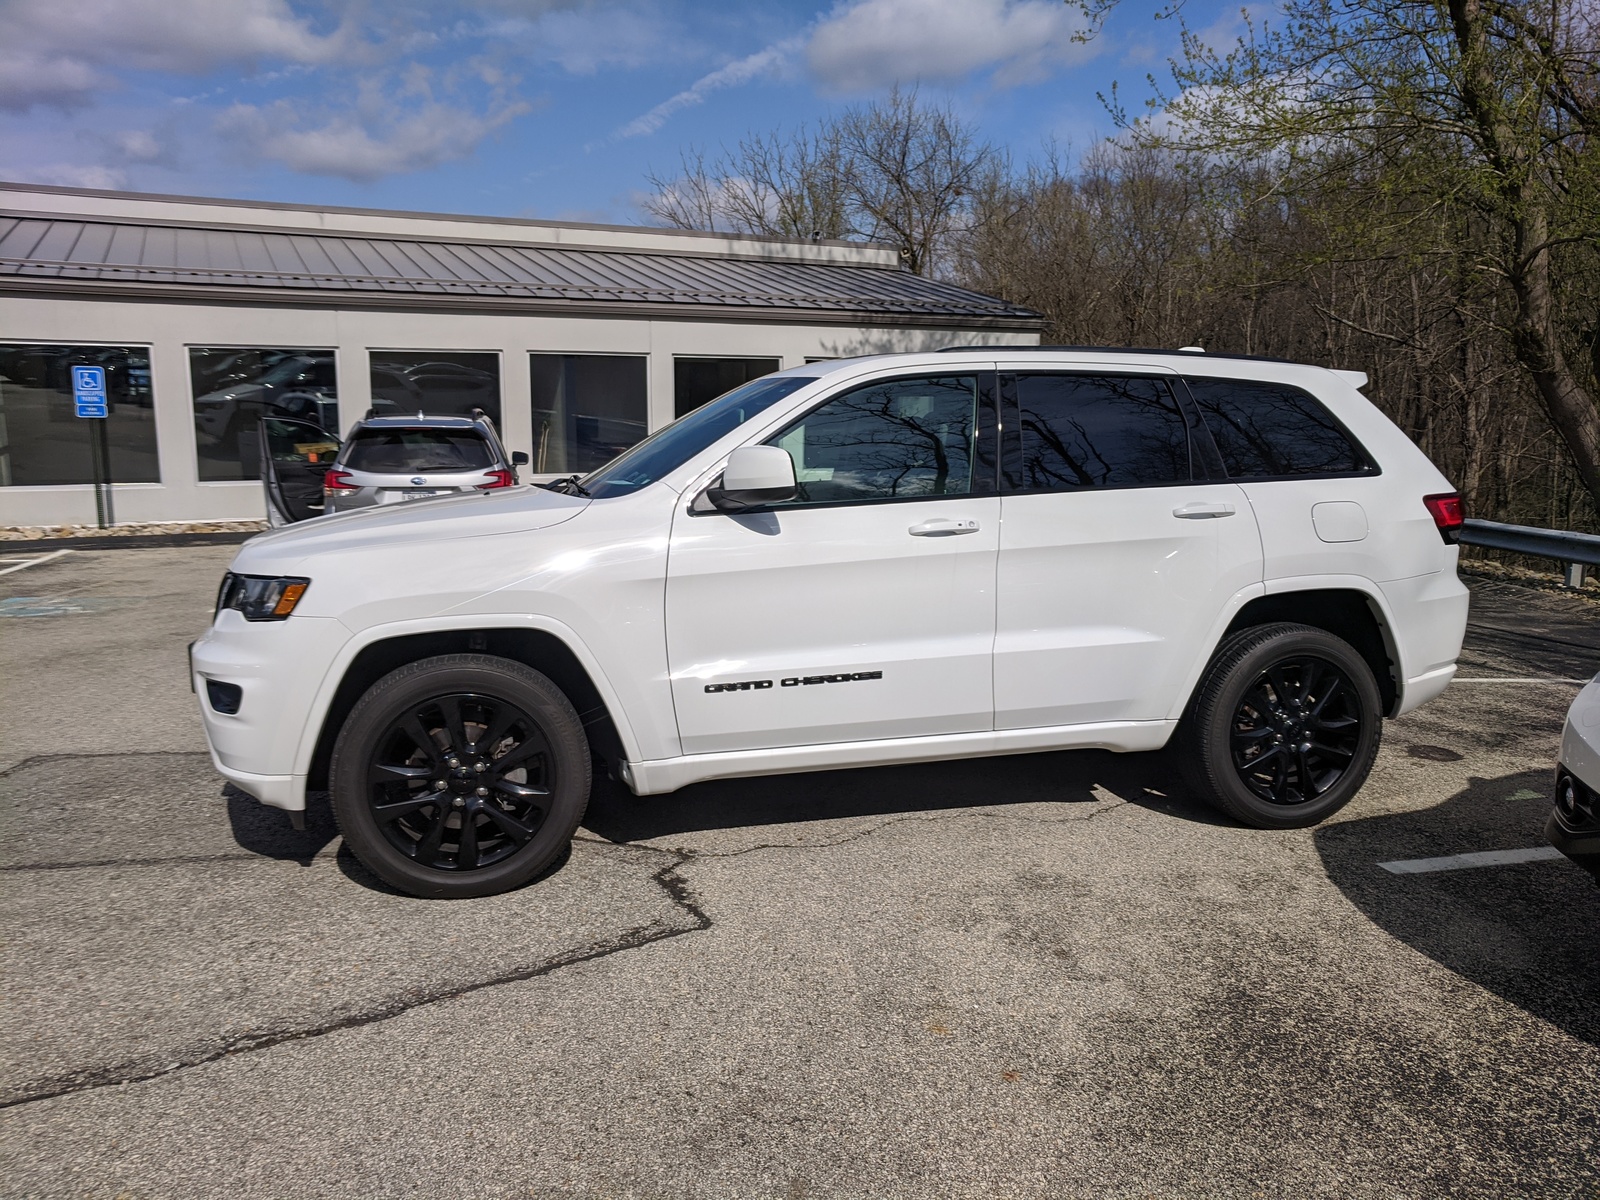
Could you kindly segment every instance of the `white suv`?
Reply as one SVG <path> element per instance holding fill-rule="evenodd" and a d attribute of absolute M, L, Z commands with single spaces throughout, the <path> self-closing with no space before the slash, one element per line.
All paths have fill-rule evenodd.
<path fill-rule="evenodd" d="M 1429 460 L 1358 392 L 1365 376 L 1298 365 L 1181 353 L 996 348 L 841 360 L 768 375 L 706 405 L 584 478 L 325 517 L 253 538 L 233 561 L 210 629 L 192 648 L 192 669 L 216 768 L 244 790 L 300 819 L 308 788 L 327 787 L 344 837 L 365 865 L 397 887 L 426 896 L 478 896 L 523 884 L 561 854 L 587 806 L 594 758 L 642 796 L 707 779 L 1080 747 L 1155 751 L 1176 735 L 1194 788 L 1247 825 L 1280 828 L 1314 824 L 1346 803 L 1367 777 L 1383 721 L 1437 697 L 1454 674 L 1468 598 L 1455 573 L 1461 502 Z"/>

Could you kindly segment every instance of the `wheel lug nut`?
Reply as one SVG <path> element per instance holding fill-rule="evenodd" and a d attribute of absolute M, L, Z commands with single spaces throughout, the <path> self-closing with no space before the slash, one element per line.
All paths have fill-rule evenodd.
<path fill-rule="evenodd" d="M 480 797 L 487 797 L 490 791 L 485 787 L 478 787 L 476 790 L 476 794 Z"/>
<path fill-rule="evenodd" d="M 446 785 L 446 780 L 441 779 L 433 781 L 433 787 L 437 790 L 442 790 Z"/>
<path fill-rule="evenodd" d="M 458 796 L 453 799 L 452 803 L 454 808 L 462 808 L 465 804 L 465 800 L 461 797 Z"/>

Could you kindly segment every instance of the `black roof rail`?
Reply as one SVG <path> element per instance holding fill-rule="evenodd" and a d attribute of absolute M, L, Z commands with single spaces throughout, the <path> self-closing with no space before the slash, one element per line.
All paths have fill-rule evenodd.
<path fill-rule="evenodd" d="M 1307 364 L 1278 357 L 1221 352 L 1212 352 L 1199 349 L 1165 348 L 1127 346 L 1063 345 L 996 345 L 983 344 L 940 347 L 935 353 L 956 353 L 976 351 L 993 351 L 1078 352 L 1082 353 L 1183 355 L 1201 358 L 1253 361 L 1302 366 Z"/>

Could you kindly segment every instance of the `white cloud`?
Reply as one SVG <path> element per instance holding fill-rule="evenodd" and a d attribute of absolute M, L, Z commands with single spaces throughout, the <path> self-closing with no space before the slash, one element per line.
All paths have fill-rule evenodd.
<path fill-rule="evenodd" d="M 23 111 L 38 105 L 68 108 L 86 104 L 94 92 L 113 85 L 112 71 L 130 69 L 199 75 L 227 65 L 250 65 L 264 59 L 300 64 L 317 64 L 348 56 L 356 46 L 347 26 L 321 35 L 284 0 L 8 0 L 0 9 L 0 108 Z"/>
<path fill-rule="evenodd" d="M 681 91 L 617 130 L 613 135 L 614 140 L 646 135 L 655 132 L 675 113 L 685 108 L 700 104 L 712 92 L 745 83 L 759 76 L 781 70 L 800 45 L 800 39 L 790 39 L 728 64 L 700 78 L 689 88 Z"/>
<path fill-rule="evenodd" d="M 1061 0 L 854 0 L 839 5 L 813 29 L 805 53 L 812 73 L 828 89 L 847 92 L 873 91 L 895 83 L 958 81 L 976 71 L 990 70 L 997 85 L 1010 86 L 1046 79 L 1059 66 L 1088 59 L 1096 51 L 1074 37 L 1086 27 L 1082 13 Z"/>
<path fill-rule="evenodd" d="M 679 61 L 704 52 L 699 46 L 687 42 L 658 12 L 653 3 L 630 0 L 626 3 L 566 5 L 541 4 L 538 15 L 519 15 L 493 21 L 484 32 L 489 40 L 506 45 L 518 56 L 535 62 L 556 64 L 571 75 L 589 75 L 608 67 L 632 68 L 664 61 Z"/>
<path fill-rule="evenodd" d="M 171 166 L 174 162 L 173 148 L 150 130 L 124 130 L 106 134 L 106 141 L 110 149 L 122 162 Z"/>
<path fill-rule="evenodd" d="M 240 147 L 249 156 L 272 159 L 302 173 L 340 177 L 357 182 L 371 182 L 385 176 L 427 169 L 468 156 L 493 130 L 530 109 L 526 103 L 505 104 L 491 113 L 479 114 L 446 104 L 426 103 L 404 115 L 371 111 L 337 115 L 315 125 L 304 125 L 302 114 L 286 101 L 263 107 L 236 104 L 219 117 L 217 131 L 242 143 Z"/>
<path fill-rule="evenodd" d="M 109 190 L 124 190 L 129 182 L 126 173 L 112 167 L 57 163 L 8 170 L 8 178 L 18 182 Z"/>

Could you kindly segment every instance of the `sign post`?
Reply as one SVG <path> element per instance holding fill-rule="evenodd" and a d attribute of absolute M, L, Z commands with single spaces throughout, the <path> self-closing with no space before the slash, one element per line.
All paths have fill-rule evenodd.
<path fill-rule="evenodd" d="M 76 417 L 94 421 L 91 431 L 91 453 L 94 477 L 98 525 L 103 529 L 115 524 L 111 488 L 112 481 L 106 425 L 109 414 L 109 403 L 106 387 L 105 368 L 96 366 L 73 366 L 72 375 Z"/>

